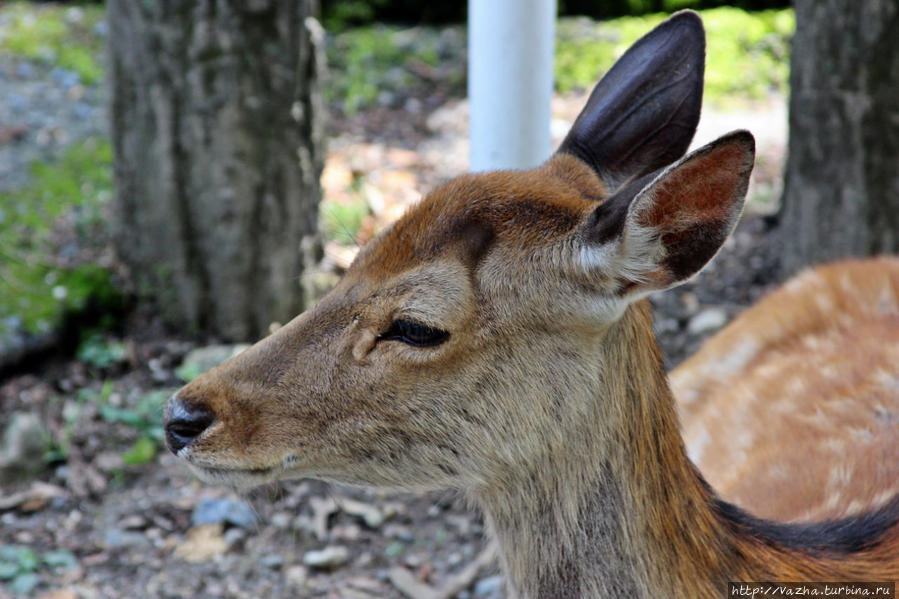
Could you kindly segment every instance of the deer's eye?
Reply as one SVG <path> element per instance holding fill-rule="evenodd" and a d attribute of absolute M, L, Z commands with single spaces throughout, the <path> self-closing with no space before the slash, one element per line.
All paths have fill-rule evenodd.
<path fill-rule="evenodd" d="M 379 335 L 379 339 L 386 340 L 397 340 L 416 347 L 426 347 L 439 345 L 449 338 L 449 333 L 445 331 L 415 322 L 406 320 L 395 320 L 385 332 Z"/>

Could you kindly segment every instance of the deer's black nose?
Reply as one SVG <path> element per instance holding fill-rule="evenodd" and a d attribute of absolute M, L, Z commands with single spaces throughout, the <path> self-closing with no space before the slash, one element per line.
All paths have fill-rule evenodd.
<path fill-rule="evenodd" d="M 165 428 L 166 441 L 169 448 L 175 454 L 183 448 L 189 445 L 205 431 L 214 422 L 214 416 L 209 410 L 201 406 L 183 401 L 175 394 L 169 401 L 166 407 Z"/>

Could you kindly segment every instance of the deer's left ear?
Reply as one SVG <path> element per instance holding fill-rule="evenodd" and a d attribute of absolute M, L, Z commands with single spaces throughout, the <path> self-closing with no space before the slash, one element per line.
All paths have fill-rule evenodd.
<path fill-rule="evenodd" d="M 717 252 L 733 229 L 741 212 L 754 160 L 754 138 L 748 131 L 735 131 L 693 152 L 667 168 L 648 175 L 628 185 L 595 209 L 585 223 L 580 233 L 579 268 L 595 275 L 605 291 L 622 298 L 636 299 L 650 292 L 674 286 L 696 274 Z"/>

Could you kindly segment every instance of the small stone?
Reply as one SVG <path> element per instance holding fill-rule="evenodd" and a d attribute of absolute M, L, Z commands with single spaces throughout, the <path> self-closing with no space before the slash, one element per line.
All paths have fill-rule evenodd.
<path fill-rule="evenodd" d="M 287 584 L 293 587 L 301 588 L 305 585 L 308 575 L 306 567 L 299 565 L 295 565 L 288 568 L 285 573 L 285 576 Z"/>
<path fill-rule="evenodd" d="M 414 535 L 408 527 L 396 524 L 386 526 L 384 530 L 384 535 L 389 538 L 396 539 L 407 542 L 413 542 L 415 539 Z"/>
<path fill-rule="evenodd" d="M 727 314 L 723 309 L 717 308 L 708 308 L 700 312 L 690 319 L 688 326 L 688 332 L 692 334 L 697 335 L 713 331 L 722 327 L 727 321 Z"/>
<path fill-rule="evenodd" d="M 119 521 L 119 526 L 123 529 L 127 530 L 142 529 L 146 528 L 148 524 L 146 519 L 139 515 L 132 515 L 126 517 Z"/>
<path fill-rule="evenodd" d="M 231 547 L 242 541 L 246 538 L 246 532 L 239 528 L 229 528 L 225 533 L 224 537 L 228 547 Z"/>
<path fill-rule="evenodd" d="M 370 528 L 375 529 L 379 528 L 384 522 L 385 518 L 383 513 L 375 506 L 362 502 L 349 499 L 343 499 L 340 503 L 340 507 L 348 514 L 362 518 L 363 522 Z"/>
<path fill-rule="evenodd" d="M 334 539 L 336 540 L 352 542 L 358 540 L 362 534 L 361 528 L 354 524 L 348 524 L 346 525 L 340 525 L 333 527 L 331 533 Z"/>
<path fill-rule="evenodd" d="M 312 521 L 314 533 L 318 540 L 323 541 L 327 538 L 328 532 L 328 521 L 331 515 L 338 510 L 338 506 L 335 500 L 331 498 L 310 497 L 309 504 L 313 512 L 313 516 Z"/>
<path fill-rule="evenodd" d="M 107 549 L 119 549 L 129 547 L 133 547 L 150 544 L 145 535 L 131 531 L 126 531 L 114 528 L 107 531 L 104 537 L 104 547 Z"/>
<path fill-rule="evenodd" d="M 246 502 L 224 498 L 219 499 L 204 499 L 199 501 L 193 511 L 191 520 L 194 525 L 223 523 L 228 523 L 243 528 L 251 528 L 256 525 L 256 518 L 252 509 Z"/>
<path fill-rule="evenodd" d="M 259 563 L 264 567 L 274 569 L 280 569 L 283 565 L 285 560 L 281 555 L 268 555 L 261 558 Z"/>
<path fill-rule="evenodd" d="M 493 595 L 497 593 L 501 590 L 503 583 L 503 579 L 501 575 L 496 575 L 481 579 L 475 584 L 474 591 L 474 595 L 480 597 L 485 597 Z"/>
<path fill-rule="evenodd" d="M 349 559 L 349 550 L 343 546 L 328 546 L 321 550 L 307 552 L 303 557 L 303 564 L 309 567 L 320 569 L 332 569 L 344 565 Z"/>
<path fill-rule="evenodd" d="M 94 458 L 94 463 L 99 470 L 106 473 L 122 470 L 125 465 L 121 453 L 111 452 L 102 452 Z"/>
<path fill-rule="evenodd" d="M 270 520 L 271 524 L 275 527 L 279 529 L 285 529 L 289 527 L 291 523 L 291 518 L 290 514 L 283 512 L 278 512 L 273 515 Z"/>
<path fill-rule="evenodd" d="M 410 553 L 405 555 L 403 560 L 406 566 L 413 568 L 418 568 L 422 566 L 425 562 L 425 558 L 421 555 L 416 553 Z"/>
<path fill-rule="evenodd" d="M 37 415 L 25 412 L 13 412 L 9 417 L 8 423 L 0 440 L 0 483 L 9 482 L 35 476 L 43 470 L 45 466 L 43 457 L 50 448 L 52 437 Z"/>

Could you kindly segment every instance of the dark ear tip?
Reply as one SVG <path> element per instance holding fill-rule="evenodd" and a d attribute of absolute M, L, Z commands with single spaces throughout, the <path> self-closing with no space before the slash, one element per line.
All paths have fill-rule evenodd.
<path fill-rule="evenodd" d="M 704 48 L 705 44 L 705 33 L 703 24 L 700 16 L 695 12 L 691 10 L 683 10 L 673 14 L 658 27 L 667 27 L 674 28 L 676 27 L 682 31 L 682 35 L 688 35 L 693 37 L 700 47 Z"/>
<path fill-rule="evenodd" d="M 748 156 L 750 159 L 754 158 L 755 152 L 755 140 L 753 135 L 747 130 L 735 130 L 723 136 L 719 140 L 720 143 L 732 143 L 740 146 Z"/>
<path fill-rule="evenodd" d="M 673 13 L 666 21 L 671 22 L 675 22 L 693 26 L 702 29 L 703 27 L 701 18 L 697 12 L 689 9 L 686 9 Z"/>

